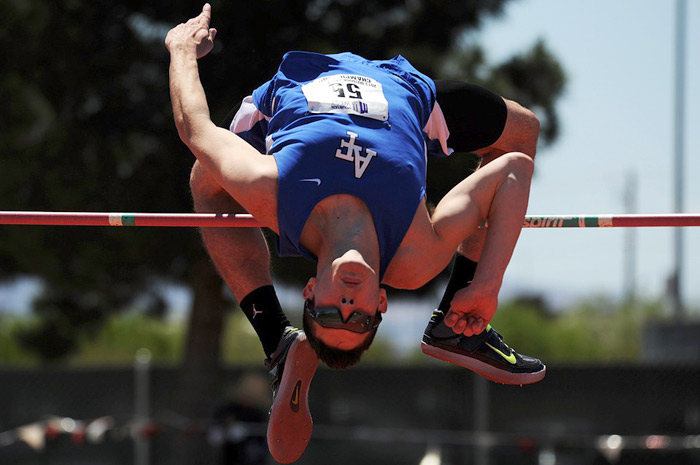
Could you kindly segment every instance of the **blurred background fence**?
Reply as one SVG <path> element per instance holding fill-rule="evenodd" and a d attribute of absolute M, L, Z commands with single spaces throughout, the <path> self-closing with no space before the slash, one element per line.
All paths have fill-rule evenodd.
<path fill-rule="evenodd" d="M 522 387 L 495 385 L 460 369 L 438 366 L 406 368 L 376 366 L 339 372 L 322 369 L 314 380 L 310 398 L 316 429 L 300 464 L 484 464 L 700 464 L 700 366 L 633 366 L 550 367 L 545 383 Z M 128 369 L 83 368 L 40 371 L 17 369 L 0 371 L 0 451 L 0 464 L 81 464 L 104 465 L 133 463 L 158 465 L 172 463 L 173 444 L 185 440 L 198 442 L 202 463 L 225 463 L 224 442 L 244 443 L 247 437 L 265 434 L 265 422 L 223 422 L 221 413 L 234 404 L 246 404 L 265 413 L 266 373 L 255 369 L 238 368 L 226 370 L 215 413 L 209 418 L 184 418 L 168 410 L 176 377 L 176 370 L 154 366 L 149 375 L 150 416 L 139 419 L 135 400 L 136 372 Z M 150 451 L 138 461 L 135 443 L 148 442 Z M 240 388 L 244 384 L 249 397 L 242 398 Z M 275 463 L 268 456 L 263 463 Z"/>

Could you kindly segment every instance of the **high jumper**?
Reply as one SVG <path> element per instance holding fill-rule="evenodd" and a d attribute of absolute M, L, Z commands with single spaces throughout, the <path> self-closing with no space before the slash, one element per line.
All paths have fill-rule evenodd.
<path fill-rule="evenodd" d="M 343 368 L 356 363 L 371 343 L 388 305 L 385 286 L 413 290 L 429 282 L 454 259 L 451 277 L 441 303 L 433 313 L 421 343 L 424 353 L 469 368 L 496 382 L 525 385 L 543 379 L 546 370 L 541 361 L 515 352 L 489 324 L 495 313 L 503 277 L 525 219 L 540 123 L 530 110 L 481 88 L 460 82 L 433 81 L 400 56 L 387 60 L 369 60 L 351 53 L 328 55 L 306 52 L 287 52 L 276 74 L 235 107 L 223 129 L 212 122 L 196 61 L 210 53 L 217 30 L 210 28 L 211 8 L 207 3 L 200 14 L 169 31 L 165 42 L 170 54 L 170 90 L 175 122 L 181 139 L 197 158 L 191 174 L 191 186 L 197 213 L 249 213 L 276 234 L 279 255 L 301 255 L 317 262 L 316 274 L 304 287 L 303 331 L 293 327 L 282 311 L 271 282 L 269 250 L 259 229 L 202 228 L 205 247 L 261 340 L 273 378 L 274 399 L 268 430 L 268 445 L 275 460 L 291 463 L 302 454 L 311 435 L 312 422 L 308 406 L 308 389 L 320 359 L 333 368 Z M 430 212 L 425 200 L 427 156 L 447 156 L 454 152 L 473 152 L 483 157 L 481 167 L 457 185 Z M 487 220 L 489 229 L 479 228 Z"/>

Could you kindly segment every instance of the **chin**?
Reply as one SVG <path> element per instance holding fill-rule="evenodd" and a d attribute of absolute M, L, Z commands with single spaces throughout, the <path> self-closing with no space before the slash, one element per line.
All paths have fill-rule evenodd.
<path fill-rule="evenodd" d="M 342 277 L 353 278 L 363 281 L 367 281 L 376 276 L 375 271 L 364 261 L 343 261 L 337 264 L 336 273 Z"/>
<path fill-rule="evenodd" d="M 350 250 L 343 255 L 339 257 L 334 260 L 339 268 L 351 267 L 355 267 L 372 270 L 371 268 L 365 259 L 360 253 L 355 250 Z"/>

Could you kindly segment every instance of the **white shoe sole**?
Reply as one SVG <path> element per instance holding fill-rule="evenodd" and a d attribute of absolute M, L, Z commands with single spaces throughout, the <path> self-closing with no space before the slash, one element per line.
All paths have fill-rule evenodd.
<path fill-rule="evenodd" d="M 532 384 L 540 381 L 545 377 L 546 371 L 546 365 L 540 371 L 533 373 L 512 373 L 498 369 L 488 364 L 473 358 L 464 356 L 421 342 L 421 348 L 424 354 L 468 369 L 494 382 L 509 385 L 521 385 Z"/>

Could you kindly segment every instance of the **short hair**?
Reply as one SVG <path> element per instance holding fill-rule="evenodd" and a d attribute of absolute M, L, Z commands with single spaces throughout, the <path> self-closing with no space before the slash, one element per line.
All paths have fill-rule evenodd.
<path fill-rule="evenodd" d="M 361 345 L 351 350 L 344 350 L 328 346 L 315 336 L 315 330 L 310 322 L 311 318 L 306 312 L 303 312 L 303 328 L 310 345 L 321 361 L 331 368 L 336 369 L 344 369 L 356 364 L 359 362 L 363 354 L 372 344 L 378 328 L 375 328 Z"/>

